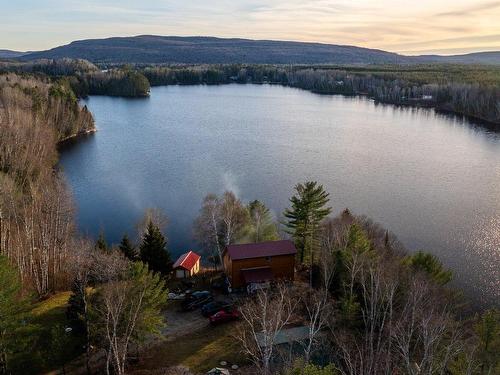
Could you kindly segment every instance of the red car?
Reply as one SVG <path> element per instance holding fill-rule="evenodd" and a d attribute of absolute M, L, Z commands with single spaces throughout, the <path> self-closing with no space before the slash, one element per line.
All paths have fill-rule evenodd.
<path fill-rule="evenodd" d="M 231 321 L 239 319 L 240 316 L 238 311 L 236 310 L 232 310 L 228 311 L 224 310 L 222 310 L 209 317 L 209 319 L 210 323 L 214 325 Z"/>

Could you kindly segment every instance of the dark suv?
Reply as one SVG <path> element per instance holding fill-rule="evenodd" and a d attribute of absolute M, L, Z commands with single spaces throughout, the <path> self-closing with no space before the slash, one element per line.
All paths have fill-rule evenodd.
<path fill-rule="evenodd" d="M 185 311 L 191 311 L 212 301 L 213 297 L 209 291 L 196 291 L 191 294 L 186 296 L 186 299 L 182 303 L 182 309 Z"/>

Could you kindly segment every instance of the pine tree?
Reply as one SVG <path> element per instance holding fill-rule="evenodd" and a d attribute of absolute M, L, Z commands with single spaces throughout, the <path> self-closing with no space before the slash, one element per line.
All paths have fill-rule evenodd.
<path fill-rule="evenodd" d="M 311 260 L 317 244 L 318 227 L 322 219 L 326 217 L 331 211 L 331 207 L 325 207 L 329 200 L 329 194 L 324 190 L 323 186 L 314 181 L 310 181 L 295 186 L 296 194 L 290 198 L 291 208 L 285 210 L 284 215 L 288 220 L 285 224 L 288 229 L 287 232 L 292 235 L 299 254 L 299 260 L 303 263 L 307 260 Z"/>
<path fill-rule="evenodd" d="M 166 240 L 159 228 L 150 221 L 144 234 L 140 249 L 140 255 L 141 261 L 147 264 L 152 271 L 161 273 L 166 276 L 171 270 L 172 264 L 170 254 L 166 247 Z"/>
<path fill-rule="evenodd" d="M 9 362 L 13 353 L 19 353 L 27 349 L 29 338 L 29 330 L 30 324 L 28 324 L 30 307 L 27 299 L 22 297 L 22 285 L 17 270 L 11 266 L 7 257 L 0 255 L 0 374 L 5 374 L 10 373 Z"/>
<path fill-rule="evenodd" d="M 100 231 L 98 238 L 96 242 L 95 248 L 104 251 L 108 251 L 109 249 L 108 245 L 105 238 L 104 233 L 103 231 Z"/>
<path fill-rule="evenodd" d="M 85 332 L 85 306 L 84 297 L 82 294 L 83 288 L 79 281 L 80 280 L 75 280 L 72 286 L 72 293 L 68 301 L 68 306 L 66 312 L 66 316 L 71 326 L 75 332 L 81 334 Z"/>
<path fill-rule="evenodd" d="M 129 260 L 134 261 L 138 259 L 138 255 L 136 250 L 129 238 L 127 234 L 124 234 L 124 235 L 119 245 L 119 248 L 125 257 L 127 257 Z"/>

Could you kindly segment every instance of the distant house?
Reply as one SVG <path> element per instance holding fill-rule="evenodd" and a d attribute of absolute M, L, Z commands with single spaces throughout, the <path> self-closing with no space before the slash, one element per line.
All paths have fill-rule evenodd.
<path fill-rule="evenodd" d="M 175 278 L 183 278 L 190 277 L 198 273 L 200 269 L 200 261 L 201 257 L 197 254 L 192 251 L 190 251 L 181 255 L 174 264 L 173 267 L 175 274 Z"/>
<path fill-rule="evenodd" d="M 294 280 L 295 258 L 296 250 L 292 241 L 285 240 L 246 244 L 230 245 L 226 247 L 223 258 L 225 271 L 233 289 L 271 281 L 278 279 Z"/>

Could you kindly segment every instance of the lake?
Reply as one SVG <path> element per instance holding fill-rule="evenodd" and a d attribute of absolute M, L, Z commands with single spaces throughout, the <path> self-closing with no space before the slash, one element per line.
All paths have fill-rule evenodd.
<path fill-rule="evenodd" d="M 483 306 L 500 305 L 500 135 L 456 117 L 441 115 L 430 109 L 403 108 L 378 104 L 366 98 L 319 95 L 293 88 L 269 85 L 232 85 L 217 86 L 173 86 L 152 88 L 150 99 L 91 97 L 84 101 L 95 116 L 98 132 L 63 150 L 60 162 L 74 195 L 78 210 L 78 223 L 82 232 L 95 237 L 103 229 L 109 241 L 118 242 L 125 231 L 135 235 L 134 225 L 146 207 L 161 207 L 170 219 L 168 230 L 169 248 L 175 255 L 197 247 L 192 238 L 192 224 L 206 194 L 232 190 L 245 202 L 255 199 L 263 201 L 278 216 L 287 205 L 295 184 L 307 180 L 318 180 L 329 191 L 335 215 L 347 207 L 354 213 L 367 215 L 396 234 L 409 250 L 425 250 L 433 253 L 454 272 L 454 284 Z"/>

